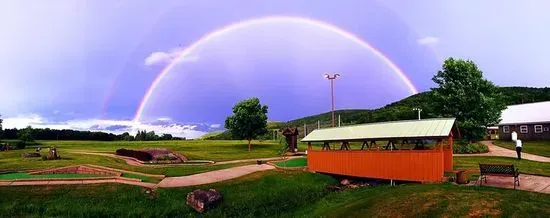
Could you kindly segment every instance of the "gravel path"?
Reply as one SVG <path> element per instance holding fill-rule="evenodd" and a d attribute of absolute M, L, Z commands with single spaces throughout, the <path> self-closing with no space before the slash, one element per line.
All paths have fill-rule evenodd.
<path fill-rule="evenodd" d="M 169 187 L 182 187 L 199 185 L 219 182 L 232 179 L 256 172 L 270 170 L 276 168 L 266 164 L 260 165 L 249 165 L 219 170 L 196 174 L 187 176 L 175 177 L 168 177 L 162 180 L 156 187 L 168 188 Z"/>

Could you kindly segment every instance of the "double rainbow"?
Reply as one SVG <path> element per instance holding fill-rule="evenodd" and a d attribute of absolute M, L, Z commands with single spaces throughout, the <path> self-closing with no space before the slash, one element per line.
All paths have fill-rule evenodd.
<path fill-rule="evenodd" d="M 177 63 L 179 59 L 185 58 L 194 51 L 198 47 L 207 43 L 211 40 L 237 30 L 257 25 L 286 22 L 313 26 L 334 32 L 356 43 L 360 46 L 370 51 L 379 58 L 392 69 L 405 84 L 412 94 L 418 93 L 416 88 L 400 68 L 381 52 L 357 36 L 332 24 L 317 20 L 307 18 L 290 16 L 270 16 L 268 17 L 256 18 L 230 24 L 215 30 L 207 34 L 189 46 L 181 50 L 176 59 L 166 66 L 157 76 L 143 97 L 136 112 L 133 120 L 134 124 L 138 124 L 142 116 L 143 112 L 156 88 L 163 79 Z"/>

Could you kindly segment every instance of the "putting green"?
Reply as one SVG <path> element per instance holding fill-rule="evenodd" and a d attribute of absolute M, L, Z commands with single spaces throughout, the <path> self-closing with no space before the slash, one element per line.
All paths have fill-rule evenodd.
<path fill-rule="evenodd" d="M 277 166 L 282 167 L 303 167 L 307 166 L 307 158 L 294 158 L 296 159 L 291 159 L 286 161 L 278 162 L 276 164 Z"/>

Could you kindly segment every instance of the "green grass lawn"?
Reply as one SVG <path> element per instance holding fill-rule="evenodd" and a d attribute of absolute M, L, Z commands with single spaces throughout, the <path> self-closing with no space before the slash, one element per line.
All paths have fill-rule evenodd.
<path fill-rule="evenodd" d="M 550 157 L 550 141 L 544 141 L 540 140 L 542 141 L 522 141 L 522 152 L 539 155 L 542 156 Z M 498 140 L 494 140 L 493 144 L 506 148 L 513 150 L 515 150 L 515 142 L 510 141 Z"/>
<path fill-rule="evenodd" d="M 255 140 L 252 142 L 254 150 L 248 153 L 248 148 L 247 141 L 233 140 L 172 140 L 170 141 L 114 141 L 110 142 L 94 141 L 39 141 L 41 147 L 47 147 L 54 146 L 60 149 L 60 154 L 63 150 L 72 151 L 101 152 L 113 153 L 118 149 L 122 148 L 131 149 L 156 148 L 168 148 L 185 156 L 191 160 L 205 160 L 222 161 L 242 159 L 249 159 L 265 157 L 273 157 L 278 156 L 278 152 L 282 147 L 278 141 L 264 141 L 260 142 Z"/>
<path fill-rule="evenodd" d="M 14 150 L 6 152 L 0 152 L 0 169 L 3 171 L 10 171 L 14 172 L 38 169 L 43 169 L 59 167 L 82 164 L 92 164 L 138 172 L 153 174 L 160 174 L 168 176 L 180 176 L 187 175 L 215 170 L 222 169 L 249 164 L 254 164 L 254 162 L 237 163 L 231 164 L 195 166 L 189 165 L 173 166 L 151 167 L 144 167 L 128 165 L 124 160 L 110 157 L 69 153 L 70 149 L 59 148 L 58 151 L 62 158 L 61 160 L 51 160 L 45 161 L 40 158 L 22 158 L 21 156 L 23 153 L 32 151 L 34 149 L 29 148 L 22 150 Z M 40 152 L 45 155 L 47 151 Z"/>
<path fill-rule="evenodd" d="M 20 172 L 18 173 L 12 173 L 0 174 L 0 180 L 5 180 L 26 179 L 33 179 L 54 178 L 79 178 L 98 177 L 102 177 L 102 175 L 86 174 L 54 174 L 34 175 L 29 175 L 28 173 Z"/>
<path fill-rule="evenodd" d="M 519 168 L 520 173 L 539 175 L 546 176 L 550 176 L 550 163 L 532 161 L 523 159 L 524 160 L 517 160 L 516 158 L 502 157 L 494 157 L 476 156 L 466 157 L 454 157 L 454 170 L 464 169 L 475 170 L 479 170 L 479 163 L 500 164 L 514 164 L 515 167 Z"/>
<path fill-rule="evenodd" d="M 158 198 L 154 200 L 148 198 L 141 187 L 118 184 L 112 184 L 57 186 L 0 187 L 0 215 L 8 217 L 40 216 L 55 217 L 121 217 L 194 217 L 199 215 L 185 204 L 187 193 L 198 188 L 215 188 L 223 194 L 223 200 L 220 205 L 204 214 L 205 217 L 371 217 L 379 216 L 386 217 L 461 217 L 465 216 L 550 217 L 550 195 L 516 190 L 509 190 L 486 187 L 470 187 L 447 184 L 410 184 L 391 187 L 383 185 L 341 192 L 332 192 L 327 190 L 325 186 L 337 183 L 332 177 L 304 172 L 294 172 L 274 170 L 252 174 L 238 179 L 204 186 L 158 190 Z"/>
<path fill-rule="evenodd" d="M 157 183 L 161 181 L 162 179 L 151 177 L 141 175 L 137 174 L 127 173 L 123 173 L 121 177 L 132 178 L 143 180 L 141 181 L 144 182 Z"/>
<path fill-rule="evenodd" d="M 44 161 L 39 158 L 22 158 L 21 155 L 26 152 L 32 152 L 37 146 L 31 146 L 22 150 L 15 150 L 4 152 L 0 152 L 0 167 L 1 171 L 22 171 L 34 169 L 42 169 L 72 165 L 85 164 L 93 164 L 139 172 L 154 174 L 161 174 L 169 176 L 180 176 L 239 166 L 253 163 L 254 162 L 206 166 L 198 166 L 184 165 L 178 166 L 146 167 L 132 166 L 125 163 L 124 160 L 108 157 L 70 153 L 75 151 L 92 152 L 100 152 L 113 153 L 118 149 L 122 148 L 133 149 L 138 149 L 158 147 L 163 148 L 169 148 L 187 157 L 191 160 L 209 160 L 220 161 L 244 159 L 249 159 L 278 156 L 278 151 L 281 150 L 282 145 L 274 141 L 262 141 L 264 142 L 253 141 L 254 146 L 254 150 L 249 153 L 246 141 L 197 140 L 189 140 L 187 141 L 137 141 L 133 142 L 121 141 L 110 142 L 92 141 L 40 141 L 38 146 L 45 148 L 55 146 L 62 158 L 61 160 L 48 161 Z M 46 149 L 42 149 L 42 155 L 46 155 Z"/>
<path fill-rule="evenodd" d="M 277 162 L 276 165 L 282 167 L 302 167 L 307 166 L 307 158 L 293 158 L 295 159 L 290 159 L 286 161 Z"/>

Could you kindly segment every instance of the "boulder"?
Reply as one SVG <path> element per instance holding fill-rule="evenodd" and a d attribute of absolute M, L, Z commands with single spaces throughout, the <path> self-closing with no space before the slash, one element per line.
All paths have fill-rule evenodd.
<path fill-rule="evenodd" d="M 221 201 L 222 197 L 220 193 L 214 189 L 204 190 L 199 189 L 192 192 L 188 193 L 186 203 L 197 211 L 197 212 L 202 213 L 207 209 L 213 208 L 215 206 Z"/>
<path fill-rule="evenodd" d="M 57 152 L 56 148 L 50 148 L 47 156 L 47 160 L 55 160 L 59 159 L 60 156 L 59 155 Z"/>
<path fill-rule="evenodd" d="M 349 185 L 351 183 L 350 180 L 346 179 L 344 179 L 340 181 L 340 184 L 343 185 Z"/>

